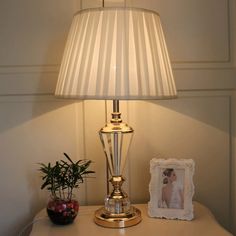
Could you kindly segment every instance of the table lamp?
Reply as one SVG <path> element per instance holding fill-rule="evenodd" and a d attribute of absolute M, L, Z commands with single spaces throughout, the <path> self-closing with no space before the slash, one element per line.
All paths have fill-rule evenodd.
<path fill-rule="evenodd" d="M 170 62 L 159 16 L 156 12 L 144 9 L 123 7 L 102 7 L 82 10 L 75 14 L 73 20 L 66 45 L 59 74 L 55 95 L 59 97 L 78 99 L 94 99 L 113 100 L 113 111 L 110 123 L 106 124 L 99 132 L 101 140 L 107 160 L 111 177 L 110 181 L 113 186 L 113 191 L 106 197 L 104 206 L 96 211 L 94 219 L 97 224 L 105 227 L 118 228 L 126 227 L 138 224 L 141 220 L 141 215 L 140 210 L 131 205 L 128 195 L 123 190 L 121 186 L 124 181 L 122 174 L 131 138 L 133 134 L 133 129 L 126 124 L 122 122 L 121 115 L 119 111 L 119 100 L 162 99 L 175 98 L 177 93 L 174 81 Z"/>

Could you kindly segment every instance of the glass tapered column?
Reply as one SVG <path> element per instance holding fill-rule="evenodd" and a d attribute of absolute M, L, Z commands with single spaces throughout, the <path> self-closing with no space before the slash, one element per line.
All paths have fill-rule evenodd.
<path fill-rule="evenodd" d="M 141 214 L 139 210 L 135 207 L 131 206 L 129 198 L 122 188 L 122 185 L 125 180 L 126 179 L 122 176 L 125 165 L 126 160 L 129 147 L 132 137 L 133 133 L 133 129 L 126 124 L 121 121 L 119 110 L 119 101 L 114 99 L 113 104 L 113 110 L 111 122 L 99 131 L 100 137 L 104 150 L 107 160 L 111 177 L 110 181 L 113 187 L 112 191 L 105 199 L 105 206 L 99 209 L 95 213 L 95 222 L 100 225 L 106 227 L 118 228 L 131 226 L 137 224 L 141 221 Z"/>

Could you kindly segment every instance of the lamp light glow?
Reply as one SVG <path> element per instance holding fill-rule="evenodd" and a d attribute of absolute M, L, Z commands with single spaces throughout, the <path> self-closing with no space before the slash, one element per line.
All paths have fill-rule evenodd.
<path fill-rule="evenodd" d="M 101 129 L 99 133 L 107 159 L 111 176 L 111 182 L 113 186 L 113 190 L 106 199 L 104 207 L 96 211 L 95 216 L 95 222 L 99 225 L 118 228 L 131 226 L 141 222 L 141 214 L 139 210 L 131 205 L 127 194 L 122 190 L 121 186 L 124 180 L 122 174 L 131 138 L 133 134 L 133 129 L 126 124 L 122 122 L 119 110 L 119 100 L 169 99 L 177 96 L 175 84 L 162 28 L 159 15 L 153 11 L 136 8 L 119 8 L 96 8 L 79 11 L 74 17 L 66 45 L 59 74 L 55 95 L 59 97 L 78 99 L 98 99 L 113 100 L 113 110 L 111 122 Z"/>

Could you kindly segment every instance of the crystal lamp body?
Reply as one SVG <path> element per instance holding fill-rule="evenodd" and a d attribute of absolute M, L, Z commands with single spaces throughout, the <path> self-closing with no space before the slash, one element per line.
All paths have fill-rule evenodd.
<path fill-rule="evenodd" d="M 103 128 L 99 131 L 101 141 L 103 145 L 104 150 L 107 160 L 111 177 L 110 181 L 113 187 L 112 191 L 105 199 L 105 206 L 97 211 L 95 214 L 95 222 L 100 225 L 107 227 L 126 227 L 134 225 L 141 221 L 141 212 L 133 206 L 132 207 L 128 196 L 122 188 L 122 185 L 125 180 L 122 174 L 124 169 L 128 151 L 129 147 L 133 134 L 133 129 L 126 124 L 121 121 L 120 117 L 120 113 L 115 110 L 112 114 L 112 118 L 111 123 L 108 124 Z"/>

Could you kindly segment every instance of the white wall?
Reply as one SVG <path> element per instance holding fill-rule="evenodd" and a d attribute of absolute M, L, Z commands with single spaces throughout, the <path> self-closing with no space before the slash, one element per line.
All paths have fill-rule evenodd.
<path fill-rule="evenodd" d="M 149 170 L 149 160 L 157 156 L 183 158 L 193 158 L 196 163 L 196 173 L 194 179 L 196 190 L 195 198 L 209 207 L 224 226 L 236 232 L 236 207 L 235 136 L 235 65 L 235 0 L 181 0 L 177 1 L 161 0 L 126 0 L 126 5 L 147 8 L 158 11 L 161 17 L 180 98 L 172 101 L 122 102 L 121 107 L 124 119 L 136 130 L 130 152 L 126 173 L 127 179 L 126 188 L 130 195 L 132 202 L 145 202 L 149 201 L 148 184 L 150 179 Z M 80 8 L 101 6 L 101 0 L 68 0 L 35 1 L 21 0 L 3 0 L 0 4 L 0 146 L 1 153 L 0 178 L 1 193 L 0 197 L 2 204 L 0 216 L 0 235 L 16 235 L 22 227 L 30 221 L 37 211 L 45 205 L 45 192 L 40 190 L 40 181 L 37 163 L 52 161 L 61 157 L 65 151 L 75 159 L 86 157 L 95 161 L 93 167 L 96 171 L 96 179 L 90 179 L 80 189 L 80 204 L 102 204 L 105 192 L 105 160 L 97 132 L 103 126 L 106 119 L 105 103 L 101 101 L 74 102 L 55 99 L 53 93 L 65 41 L 73 14 Z M 123 0 L 106 0 L 104 5 L 124 5 Z M 111 110 L 109 102 L 107 109 Z"/>

